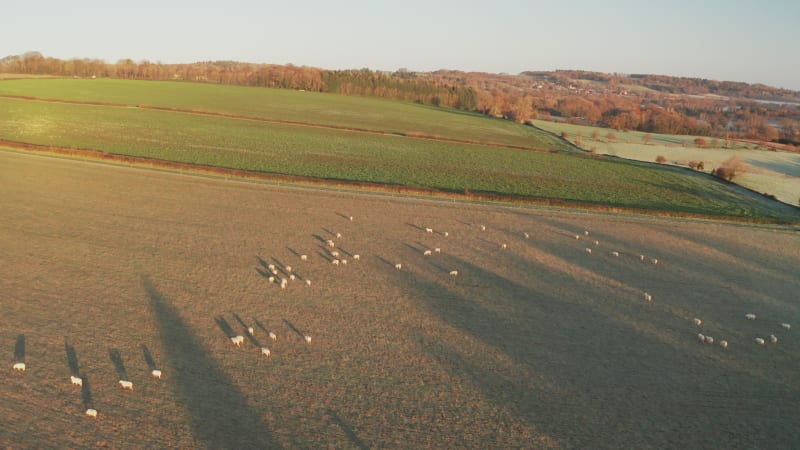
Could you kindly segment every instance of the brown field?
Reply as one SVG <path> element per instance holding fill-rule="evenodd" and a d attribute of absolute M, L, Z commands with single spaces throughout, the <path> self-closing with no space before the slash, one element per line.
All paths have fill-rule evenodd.
<path fill-rule="evenodd" d="M 721 222 L 467 203 L 231 181 L 0 151 L 0 305 L 0 344 L 6 369 L 0 392 L 0 446 L 15 448 L 111 447 L 130 448 L 798 448 L 800 411 L 800 236 L 796 228 L 748 226 Z M 267 264 L 288 265 L 312 286 L 293 280 L 285 291 L 266 280 Z M 731 342 L 728 349 L 698 342 L 694 316 L 704 320 L 700 332 Z M 324 240 L 334 239 L 349 265 L 333 267 Z M 256 335 L 237 350 L 227 336 L 244 333 L 244 325 L 256 324 Z M 75 368 L 89 380 L 82 389 L 69 383 Z M 779 336 L 779 344 L 755 345 L 753 337 Z M 120 390 L 120 377 L 134 382 L 134 392 Z M 165 372 L 162 381 L 149 376 L 152 364 Z M 27 362 L 25 373 L 10 369 L 18 359 Z M 88 406 L 99 410 L 97 420 L 82 415 Z M 273 350 L 270 359 L 259 355 L 262 344 Z M 443 252 L 424 258 L 423 250 L 435 247 Z M 301 333 L 314 336 L 311 344 L 303 343 Z M 267 329 L 278 333 L 274 343 L 267 338 Z M 749 311 L 758 315 L 757 321 L 744 320 Z M 586 229 L 590 238 L 574 239 Z"/>

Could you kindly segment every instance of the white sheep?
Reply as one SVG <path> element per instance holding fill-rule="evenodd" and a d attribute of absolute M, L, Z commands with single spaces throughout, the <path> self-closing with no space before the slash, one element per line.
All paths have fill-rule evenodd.
<path fill-rule="evenodd" d="M 580 240 L 581 238 L 581 236 L 577 234 L 576 233 L 575 238 L 576 240 Z"/>
<path fill-rule="evenodd" d="M 81 386 L 82 386 L 82 378 L 73 376 L 70 376 L 70 378 L 72 385 Z"/>
<path fill-rule="evenodd" d="M 485 231 L 486 230 L 486 226 L 484 225 L 480 225 L 480 227 L 481 231 Z"/>
<path fill-rule="evenodd" d="M 785 329 L 789 330 L 791 329 L 791 325 L 788 323 L 782 323 L 781 326 L 782 327 Z"/>
<path fill-rule="evenodd" d="M 355 261 L 359 261 L 360 260 L 360 256 L 359 254 L 355 254 L 354 253 L 353 258 Z"/>
<path fill-rule="evenodd" d="M 311 286 L 312 283 L 310 279 L 306 279 L 305 281 L 307 286 Z"/>
<path fill-rule="evenodd" d="M 339 257 L 339 252 L 337 251 L 332 251 L 331 254 L 332 257 L 337 258 Z"/>
<path fill-rule="evenodd" d="M 86 410 L 85 415 L 89 416 L 90 417 L 96 418 L 98 414 L 96 410 L 91 408 Z"/>
<path fill-rule="evenodd" d="M 338 266 L 340 264 L 340 260 L 336 259 L 333 259 L 332 262 L 332 264 Z"/>
<path fill-rule="evenodd" d="M 270 350 L 266 347 L 262 347 L 261 350 L 262 355 L 269 357 L 271 354 Z"/>
<path fill-rule="evenodd" d="M 430 250 L 425 250 L 423 253 L 424 256 L 430 256 L 432 255 L 432 251 Z"/>
<path fill-rule="evenodd" d="M 728 347 L 728 341 L 724 340 L 721 340 L 719 344 L 724 349 Z"/>
<path fill-rule="evenodd" d="M 285 289 L 287 285 L 288 281 L 286 278 L 282 278 L 281 281 L 280 285 L 281 289 Z"/>
<path fill-rule="evenodd" d="M 276 269 L 274 269 L 271 271 L 272 275 L 278 275 L 278 270 Z"/>
<path fill-rule="evenodd" d="M 657 265 L 659 262 L 660 261 L 656 258 L 653 258 L 651 261 L 651 262 L 653 265 Z"/>
<path fill-rule="evenodd" d="M 694 324 L 698 327 L 700 327 L 702 324 L 702 320 L 698 318 L 694 318 L 693 321 Z"/>
<path fill-rule="evenodd" d="M 230 338 L 233 344 L 237 346 L 238 347 L 242 346 L 241 345 L 244 341 L 244 337 L 245 336 L 239 335 L 235 336 Z"/>
<path fill-rule="evenodd" d="M 276 270 L 276 266 L 273 264 L 269 264 L 268 267 L 269 270 L 272 271 Z"/>
<path fill-rule="evenodd" d="M 643 261 L 644 261 L 645 257 L 645 255 L 641 254 L 640 255 L 640 260 Z"/>
<path fill-rule="evenodd" d="M 303 261 L 307 261 L 308 257 L 306 254 L 304 254 L 300 256 L 300 259 Z"/>
<path fill-rule="evenodd" d="M 26 364 L 23 362 L 18 362 L 13 365 L 13 369 L 19 371 L 25 371 L 26 369 Z"/>
<path fill-rule="evenodd" d="M 776 344 L 778 342 L 778 338 L 773 334 L 772 333 L 769 337 L 771 343 Z"/>
<path fill-rule="evenodd" d="M 525 239 L 529 239 L 530 238 L 530 234 L 526 232 L 524 232 L 523 235 Z"/>
<path fill-rule="evenodd" d="M 449 235 L 449 232 L 445 231 L 444 233 L 443 231 L 443 236 L 446 237 L 450 236 Z"/>
<path fill-rule="evenodd" d="M 757 343 L 759 345 L 763 345 L 765 344 L 765 340 L 762 338 L 758 337 L 754 339 L 755 343 Z"/>
<path fill-rule="evenodd" d="M 594 240 L 593 243 L 595 246 L 599 246 L 599 240 Z"/>
<path fill-rule="evenodd" d="M 611 255 L 615 257 L 619 257 L 620 255 L 618 251 L 614 251 L 610 253 L 612 254 Z"/>
<path fill-rule="evenodd" d="M 248 326 L 247 329 L 248 334 L 252 336 L 254 335 L 255 329 L 253 326 Z"/>
<path fill-rule="evenodd" d="M 292 281 L 296 280 L 296 276 L 294 273 L 290 274 L 289 280 L 290 279 Z"/>
<path fill-rule="evenodd" d="M 152 376 L 157 379 L 161 379 L 162 377 L 162 371 L 157 369 L 153 369 L 151 372 Z"/>
<path fill-rule="evenodd" d="M 274 341 L 277 340 L 277 336 L 274 332 L 270 331 L 269 334 L 269 338 Z"/>
<path fill-rule="evenodd" d="M 592 253 L 592 249 L 587 247 L 586 250 L 585 248 L 586 253 L 590 254 Z"/>
<path fill-rule="evenodd" d="M 346 265 L 348 264 L 348 260 L 346 259 L 342 259 L 341 262 L 342 265 Z"/>
<path fill-rule="evenodd" d="M 309 335 L 305 335 L 304 338 L 305 342 L 307 343 L 311 343 L 312 339 L 313 338 Z"/>
<path fill-rule="evenodd" d="M 348 217 L 349 221 L 353 221 L 354 219 L 354 217 L 352 216 L 350 216 Z"/>
<path fill-rule="evenodd" d="M 123 380 L 119 380 L 119 383 L 123 390 L 129 390 L 133 391 L 133 383 L 130 381 Z"/>
<path fill-rule="evenodd" d="M 589 231 L 584 231 L 584 235 L 587 236 L 589 236 Z"/>
<path fill-rule="evenodd" d="M 433 233 L 434 230 L 431 228 L 430 227 L 426 227 L 425 230 L 426 233 Z"/>
<path fill-rule="evenodd" d="M 501 248 L 503 249 L 507 249 L 507 245 L 508 244 L 504 243 L 502 245 L 501 243 Z"/>
<path fill-rule="evenodd" d="M 705 343 L 713 344 L 714 342 L 714 338 L 710 336 L 706 336 L 705 341 L 707 342 Z"/>
<path fill-rule="evenodd" d="M 270 276 L 268 279 L 268 280 L 270 283 L 274 283 L 275 281 L 275 276 Z"/>
<path fill-rule="evenodd" d="M 748 320 L 756 320 L 756 315 L 752 313 L 747 313 L 746 315 L 745 313 L 745 318 Z"/>
<path fill-rule="evenodd" d="M 402 265 L 401 263 L 397 263 L 396 265 L 395 263 L 395 268 L 396 270 L 400 270 L 402 269 Z"/>
<path fill-rule="evenodd" d="M 434 247 L 434 252 L 437 253 L 441 253 L 441 248 L 437 247 L 435 249 Z"/>
<path fill-rule="evenodd" d="M 287 273 L 291 273 L 293 269 L 291 266 L 287 266 L 286 265 L 285 270 Z"/>
<path fill-rule="evenodd" d="M 705 342 L 705 337 L 702 333 L 698 333 L 697 336 L 699 341 L 701 342 Z"/>
<path fill-rule="evenodd" d="M 450 276 L 458 276 L 458 272 L 457 270 L 453 270 L 449 272 Z"/>
<path fill-rule="evenodd" d="M 651 302 L 652 300 L 652 295 L 646 292 L 644 294 L 644 300 Z"/>
<path fill-rule="evenodd" d="M 328 247 L 333 248 L 335 247 L 335 243 L 331 240 L 327 240 L 326 243 Z"/>
<path fill-rule="evenodd" d="M 338 233 L 336 233 L 336 238 L 339 239 L 343 238 L 342 237 L 341 233 L 336 232 Z"/>

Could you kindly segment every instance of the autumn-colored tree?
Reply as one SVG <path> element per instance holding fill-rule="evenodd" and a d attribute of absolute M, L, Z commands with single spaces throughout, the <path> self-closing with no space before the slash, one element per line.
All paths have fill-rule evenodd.
<path fill-rule="evenodd" d="M 746 170 L 746 165 L 741 161 L 737 155 L 735 155 L 730 158 L 722 162 L 712 173 L 715 177 L 729 181 L 731 181 L 738 175 Z"/>
<path fill-rule="evenodd" d="M 615 141 L 617 138 L 616 134 L 614 132 L 610 132 L 610 130 L 606 135 L 606 139 L 610 142 L 615 142 Z"/>
<path fill-rule="evenodd" d="M 657 163 L 662 164 L 666 163 L 668 161 L 667 158 L 662 155 L 658 155 L 655 160 Z"/>
<path fill-rule="evenodd" d="M 702 138 L 699 137 L 694 139 L 694 144 L 698 146 L 699 147 L 703 148 L 707 146 L 707 141 L 703 138 Z"/>

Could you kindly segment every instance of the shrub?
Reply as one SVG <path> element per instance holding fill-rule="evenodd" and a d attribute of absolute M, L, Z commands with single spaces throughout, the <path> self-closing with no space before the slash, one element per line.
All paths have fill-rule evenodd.
<path fill-rule="evenodd" d="M 688 162 L 688 165 L 691 169 L 700 171 L 704 170 L 704 162 L 702 161 L 693 161 L 695 160 Z"/>
<path fill-rule="evenodd" d="M 696 145 L 700 147 L 706 147 L 707 145 L 707 141 L 703 138 L 697 137 L 699 138 L 695 138 L 694 141 L 695 145 Z"/>
<path fill-rule="evenodd" d="M 657 163 L 662 164 L 666 163 L 667 162 L 667 158 L 662 155 L 658 155 L 655 160 Z"/>
<path fill-rule="evenodd" d="M 607 140 L 612 142 L 616 140 L 616 134 L 613 132 L 609 132 L 606 134 L 606 138 Z"/>
<path fill-rule="evenodd" d="M 746 165 L 735 155 L 721 163 L 722 164 L 711 173 L 717 177 L 724 180 L 731 181 L 739 174 L 745 171 Z"/>

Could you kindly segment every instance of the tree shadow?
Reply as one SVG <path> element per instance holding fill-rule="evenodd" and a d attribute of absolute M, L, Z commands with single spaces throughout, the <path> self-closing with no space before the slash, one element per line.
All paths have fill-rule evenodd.
<path fill-rule="evenodd" d="M 128 380 L 128 375 L 120 351 L 116 349 L 109 349 L 109 356 L 114 365 L 118 375 L 121 380 Z"/>
<path fill-rule="evenodd" d="M 221 369 L 192 329 L 185 323 L 178 312 L 147 277 L 142 277 L 142 286 L 148 297 L 151 310 L 164 346 L 165 355 L 174 373 L 169 382 L 181 403 L 186 407 L 193 436 L 209 448 L 231 449 L 252 448 L 282 448 L 257 411 L 249 405 L 244 395 L 236 388 L 228 375 Z"/>
<path fill-rule="evenodd" d="M 79 365 L 76 352 L 74 346 L 70 345 L 67 339 L 65 337 L 65 350 L 69 369 L 72 376 L 79 376 Z"/>
<path fill-rule="evenodd" d="M 146 345 L 143 344 L 141 345 L 142 349 L 144 358 L 149 370 L 151 371 L 156 369 L 157 367 L 154 359 L 149 349 Z"/>
<path fill-rule="evenodd" d="M 25 362 L 26 350 L 26 338 L 24 334 L 21 334 L 17 336 L 14 352 L 15 362 Z"/>
<path fill-rule="evenodd" d="M 343 431 L 354 447 L 360 449 L 364 450 L 369 448 L 358 436 L 348 424 L 341 419 L 335 410 L 329 408 L 326 411 L 330 419 L 329 421 L 339 427 Z"/>

